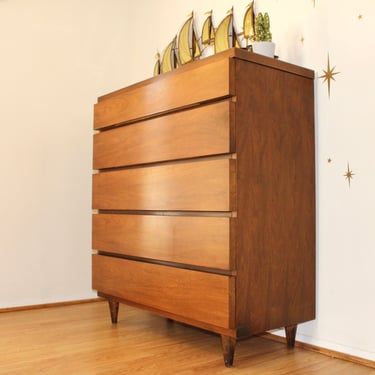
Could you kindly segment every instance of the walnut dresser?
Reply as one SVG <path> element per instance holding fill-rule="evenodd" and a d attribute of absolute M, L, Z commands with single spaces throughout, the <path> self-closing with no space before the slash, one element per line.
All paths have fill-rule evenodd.
<path fill-rule="evenodd" d="M 99 98 L 94 110 L 93 215 L 93 288 L 98 291 L 98 295 L 108 299 L 113 323 L 117 322 L 119 303 L 128 304 L 171 319 L 220 334 L 225 365 L 232 366 L 236 340 L 284 326 L 289 347 L 294 345 L 297 324 L 314 319 L 315 313 L 315 197 L 314 132 L 314 71 L 238 49 L 231 49 L 208 58 L 185 65 L 174 71 L 144 81 Z"/>

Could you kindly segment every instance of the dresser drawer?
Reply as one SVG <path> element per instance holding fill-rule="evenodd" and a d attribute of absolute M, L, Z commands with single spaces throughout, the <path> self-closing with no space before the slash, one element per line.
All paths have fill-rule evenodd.
<path fill-rule="evenodd" d="M 100 98 L 94 109 L 94 128 L 98 129 L 127 122 L 180 108 L 189 106 L 209 100 L 228 96 L 232 94 L 234 90 L 230 88 L 230 59 L 221 59 L 214 56 L 209 65 L 203 60 L 189 66 L 184 66 L 170 74 L 164 74 L 118 91 Z"/>
<path fill-rule="evenodd" d="M 131 256 L 147 258 L 204 267 L 230 270 L 230 220 L 234 220 L 226 217 L 167 216 L 109 214 L 94 214 L 92 220 L 92 249 Z"/>
<path fill-rule="evenodd" d="M 92 261 L 93 269 L 93 288 L 103 293 L 145 306 L 185 317 L 194 320 L 224 328 L 229 328 L 230 299 L 233 294 L 234 282 L 234 277 L 207 273 L 141 262 L 98 255 L 93 255 Z"/>
<path fill-rule="evenodd" d="M 94 169 L 98 169 L 148 163 L 153 162 L 222 154 L 232 152 L 230 145 L 230 106 L 235 104 L 228 101 L 220 102 L 166 115 L 129 125 L 104 131 L 94 136 Z"/>
<path fill-rule="evenodd" d="M 151 167 L 135 168 L 93 174 L 93 209 L 124 210 L 159 210 L 182 211 L 186 210 L 195 211 L 230 211 L 234 209 L 235 199 L 235 159 L 217 159 L 155 166 Z"/>

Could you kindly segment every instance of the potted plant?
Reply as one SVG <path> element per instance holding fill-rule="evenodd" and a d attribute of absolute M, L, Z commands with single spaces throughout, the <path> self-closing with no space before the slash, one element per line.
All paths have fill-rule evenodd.
<path fill-rule="evenodd" d="M 255 40 L 252 44 L 252 48 L 253 52 L 264 55 L 270 57 L 274 57 L 275 47 L 275 43 L 272 42 L 272 35 L 270 29 L 270 20 L 269 16 L 267 12 L 263 15 L 260 11 L 255 19 Z"/>

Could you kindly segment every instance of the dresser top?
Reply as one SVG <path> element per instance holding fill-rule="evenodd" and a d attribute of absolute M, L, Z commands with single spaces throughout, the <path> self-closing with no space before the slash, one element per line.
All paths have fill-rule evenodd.
<path fill-rule="evenodd" d="M 209 64 L 215 61 L 220 60 L 233 58 L 247 61 L 256 64 L 283 71 L 305 77 L 309 79 L 314 79 L 315 75 L 314 71 L 303 67 L 280 60 L 267 57 L 238 48 L 231 48 L 227 50 L 205 58 L 200 60 L 197 60 L 179 67 L 173 71 L 156 76 L 139 82 L 99 97 L 98 100 L 99 102 L 106 99 L 120 94 L 125 90 L 144 86 L 161 80 L 168 79 L 169 76 L 180 72 L 185 71 Z"/>

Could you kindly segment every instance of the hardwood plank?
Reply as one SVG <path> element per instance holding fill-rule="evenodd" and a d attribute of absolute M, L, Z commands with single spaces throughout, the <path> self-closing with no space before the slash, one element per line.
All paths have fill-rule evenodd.
<path fill-rule="evenodd" d="M 204 267 L 228 270 L 235 265 L 230 265 L 230 218 L 220 217 L 176 216 L 109 214 L 95 214 L 92 218 L 92 249 L 137 257 L 141 257 Z"/>
<path fill-rule="evenodd" d="M 93 209 L 120 210 L 172 210 L 211 211 L 229 211 L 234 208 L 235 200 L 230 198 L 234 190 L 230 188 L 233 183 L 233 171 L 235 161 L 230 159 L 219 159 L 154 166 L 150 167 L 129 169 L 93 174 Z"/>
<path fill-rule="evenodd" d="M 0 308 L 0 313 L 21 311 L 28 310 L 41 309 L 55 307 L 68 306 L 78 304 L 100 302 L 104 300 L 101 298 L 95 297 L 97 298 L 84 299 L 59 302 L 48 303 L 42 304 L 17 306 L 4 308 Z"/>
<path fill-rule="evenodd" d="M 229 135 L 230 113 L 230 101 L 222 101 L 217 103 L 207 105 L 163 116 L 105 131 L 94 135 L 94 144 L 93 151 L 94 155 L 93 169 L 99 169 L 124 166 L 170 160 L 222 154 L 231 152 Z"/>
<path fill-rule="evenodd" d="M 320 375 L 344 374 L 357 375 L 375 375 L 375 369 L 355 364 L 299 348 L 288 350 L 284 344 L 256 337 L 237 343 L 233 369 L 224 368 L 219 336 L 201 330 L 164 319 L 131 307 L 121 306 L 118 325 L 111 325 L 108 313 L 108 307 L 106 302 L 78 305 L 27 311 L 11 312 L 0 314 L 0 375 L 44 374 L 55 375 L 77 374 L 81 375 L 98 374 L 102 375 L 123 374 L 230 374 L 263 375 L 267 374 Z"/>
<path fill-rule="evenodd" d="M 375 368 L 375 362 L 370 360 L 349 354 L 343 353 L 333 350 L 321 347 L 307 343 L 296 341 L 295 346 L 305 349 L 309 351 L 313 351 L 317 353 L 323 354 L 332 358 L 335 358 L 349 362 L 358 364 L 373 368 Z M 266 332 L 259 336 L 278 342 L 283 343 L 287 343 L 285 338 L 271 333 Z"/>

